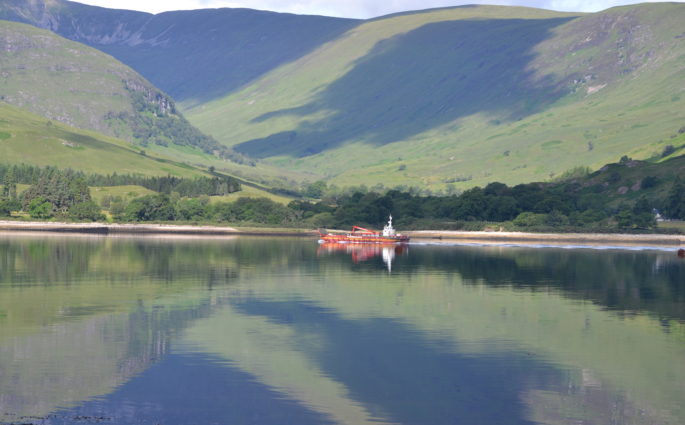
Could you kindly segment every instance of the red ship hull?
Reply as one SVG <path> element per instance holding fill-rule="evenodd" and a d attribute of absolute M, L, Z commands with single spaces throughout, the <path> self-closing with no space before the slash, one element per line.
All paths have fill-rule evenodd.
<path fill-rule="evenodd" d="M 409 241 L 409 236 L 404 236 L 386 237 L 379 235 L 375 235 L 355 234 L 349 233 L 351 234 L 320 234 L 320 239 L 325 242 L 344 243 L 378 243 L 382 244 L 405 243 Z"/>
<path fill-rule="evenodd" d="M 326 231 L 319 231 L 320 238 L 323 242 L 330 243 L 364 243 L 387 244 L 405 243 L 409 241 L 409 237 L 404 235 L 398 234 L 386 235 L 356 226 L 355 225 L 350 233 L 329 233 Z"/>

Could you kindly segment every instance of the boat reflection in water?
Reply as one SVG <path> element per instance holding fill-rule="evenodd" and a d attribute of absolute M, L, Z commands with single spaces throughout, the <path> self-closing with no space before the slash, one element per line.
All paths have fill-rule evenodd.
<path fill-rule="evenodd" d="M 345 253 L 350 254 L 354 263 L 364 262 L 376 257 L 381 256 L 389 272 L 392 272 L 392 262 L 396 256 L 409 252 L 407 244 L 361 244 L 351 243 L 329 242 L 320 241 L 320 245 L 317 252 L 318 256 L 325 255 L 329 255 L 335 253 Z"/>

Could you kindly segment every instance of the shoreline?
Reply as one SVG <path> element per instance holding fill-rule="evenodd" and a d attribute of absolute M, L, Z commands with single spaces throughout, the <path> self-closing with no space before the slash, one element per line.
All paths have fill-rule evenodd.
<path fill-rule="evenodd" d="M 240 229 L 228 226 L 207 226 L 160 224 L 114 224 L 90 223 L 42 222 L 0 221 L 0 232 L 29 232 L 62 233 L 67 234 L 72 233 L 108 236 L 109 235 L 174 235 L 219 236 L 300 236 L 305 237 L 318 235 L 317 231 L 310 231 L 299 229 L 284 229 L 266 228 L 262 229 L 248 228 Z"/>
<path fill-rule="evenodd" d="M 446 243 L 452 242 L 469 243 L 507 243 L 530 244 L 542 243 L 558 245 L 574 245 L 581 244 L 591 246 L 595 245 L 632 246 L 678 247 L 685 246 L 685 235 L 639 234 L 609 233 L 543 233 L 509 232 L 461 231 L 440 231 L 425 230 L 421 231 L 408 231 L 404 233 L 414 239 L 426 239 Z"/>
<path fill-rule="evenodd" d="M 484 243 L 499 244 L 506 243 L 529 244 L 541 243 L 559 245 L 582 245 L 643 246 L 678 247 L 685 246 L 685 235 L 598 233 L 537 233 L 515 232 L 457 231 L 422 230 L 403 233 L 415 240 L 439 243 L 473 243 L 480 244 Z M 0 232 L 72 233 L 108 236 L 124 235 L 211 236 L 272 236 L 315 237 L 319 234 L 316 230 L 273 228 L 239 228 L 227 226 L 208 226 L 161 224 L 114 224 L 92 223 L 42 222 L 0 221 Z"/>

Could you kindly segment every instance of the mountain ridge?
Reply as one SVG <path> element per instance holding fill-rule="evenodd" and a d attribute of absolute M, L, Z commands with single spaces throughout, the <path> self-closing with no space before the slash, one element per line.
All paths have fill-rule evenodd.
<path fill-rule="evenodd" d="M 596 14 L 566 14 L 520 8 L 485 6 L 427 12 L 366 22 L 320 50 L 276 70 L 235 94 L 186 110 L 189 120 L 223 142 L 285 168 L 317 172 L 338 184 L 378 183 L 443 187 L 449 183 L 464 188 L 497 180 L 513 183 L 547 179 L 580 165 L 598 167 L 627 154 L 646 159 L 661 151 L 685 121 L 682 87 L 685 49 L 678 36 L 685 13 L 684 4 L 653 4 L 613 8 Z M 233 117 L 229 127 L 215 119 L 220 115 Z"/>
<path fill-rule="evenodd" d="M 400 13 L 363 21 L 229 9 L 169 12 L 158 15 L 96 8 L 60 0 L 9 0 L 0 7 L 0 16 L 25 20 L 79 37 L 120 58 L 126 56 L 148 75 L 153 72 L 179 97 L 179 105 L 190 122 L 225 145 L 262 158 L 264 164 L 343 185 L 378 184 L 437 188 L 465 188 L 498 180 L 512 184 L 553 178 L 579 166 L 599 167 L 626 155 L 641 159 L 655 157 L 672 142 L 685 121 L 685 49 L 681 22 L 685 21 L 685 5 L 676 2 L 617 7 L 596 13 L 569 13 L 522 7 L 473 5 Z M 287 35 L 294 26 L 301 30 L 295 38 Z M 185 57 L 194 67 L 182 65 Z"/>
<path fill-rule="evenodd" d="M 267 71 L 302 55 L 360 22 L 350 19 L 280 13 L 240 8 L 206 9 L 164 12 L 155 15 L 143 12 L 101 8 L 63 0 L 8 0 L 5 6 L 0 5 L 0 19 L 17 20 L 50 30 L 69 39 L 87 44 L 113 56 L 135 69 L 156 85 L 179 101 L 192 104 L 206 101 L 218 95 L 229 93 Z"/>

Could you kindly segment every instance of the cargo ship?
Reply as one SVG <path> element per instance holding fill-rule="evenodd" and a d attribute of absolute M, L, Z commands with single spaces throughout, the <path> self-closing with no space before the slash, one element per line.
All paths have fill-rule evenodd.
<path fill-rule="evenodd" d="M 352 231 L 345 233 L 331 233 L 324 229 L 319 229 L 320 242 L 325 243 L 366 243 L 389 244 L 406 243 L 409 241 L 409 237 L 396 232 L 392 225 L 392 216 L 389 216 L 389 221 L 384 227 L 382 232 L 378 232 L 357 226 L 353 226 Z"/>

